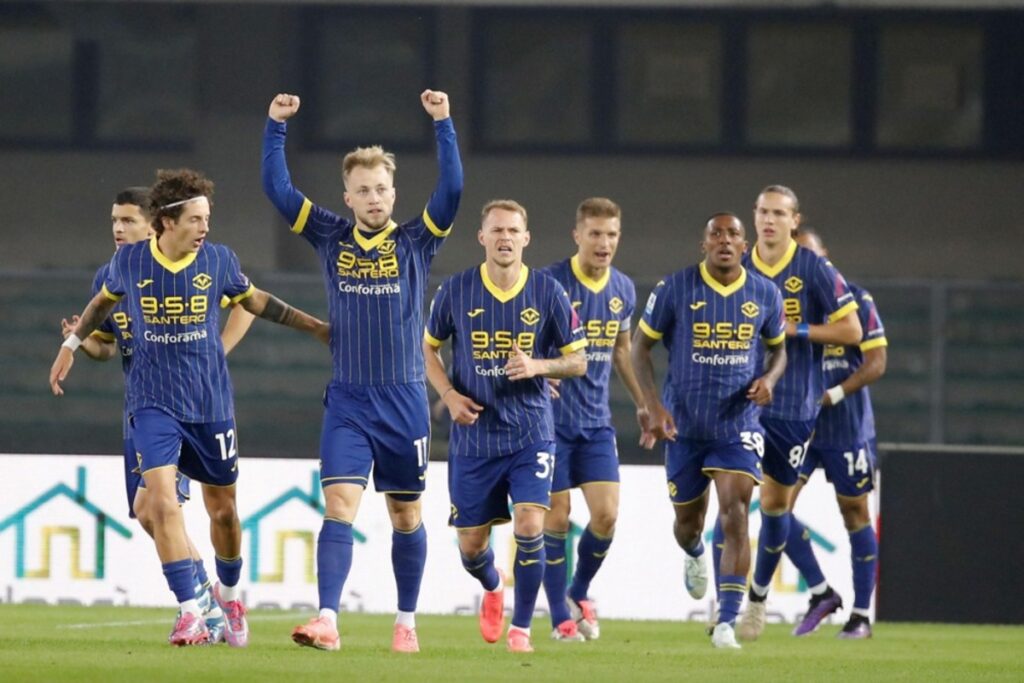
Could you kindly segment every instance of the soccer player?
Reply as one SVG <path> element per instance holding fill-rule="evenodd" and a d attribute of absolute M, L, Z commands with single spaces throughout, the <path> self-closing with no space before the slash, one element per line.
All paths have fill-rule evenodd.
<path fill-rule="evenodd" d="M 693 597 L 700 598 L 708 586 L 702 535 L 710 480 L 714 481 L 720 506 L 719 519 L 724 531 L 718 619 L 710 638 L 715 648 L 739 648 L 733 627 L 743 596 L 751 557 L 746 526 L 753 487 L 761 482 L 761 459 L 765 442 L 759 420 L 762 407 L 772 403 L 774 389 L 787 365 L 781 295 L 770 281 L 740 264 L 747 245 L 743 223 L 732 213 L 716 213 L 707 221 L 702 244 L 703 262 L 680 271 L 659 282 L 651 294 L 633 341 L 632 358 L 650 415 L 649 429 L 656 439 L 666 439 L 665 458 L 669 493 L 675 511 L 674 536 L 686 555 L 686 586 Z M 661 339 L 669 353 L 669 369 L 661 399 L 657 394 L 650 349 Z M 766 347 L 764 362 L 758 351 L 758 336 Z"/>
<path fill-rule="evenodd" d="M 603 563 L 613 538 L 619 503 L 619 476 L 616 438 L 609 407 L 609 382 L 612 364 L 637 407 L 638 420 L 646 424 L 646 407 L 630 361 L 631 318 L 636 300 L 634 283 L 612 265 L 621 233 L 621 208 L 608 198 L 593 197 L 584 200 L 577 208 L 573 236 L 578 253 L 544 270 L 565 288 L 585 330 L 588 343 L 586 376 L 559 384 L 559 398 L 553 402 L 556 443 L 551 505 L 544 522 L 546 561 L 544 583 L 551 614 L 554 640 L 570 641 L 599 638 L 600 630 L 593 602 L 588 597 L 589 585 Z M 570 488 L 581 487 L 591 518 L 579 541 L 578 563 L 567 597 L 566 540 L 570 524 Z"/>
<path fill-rule="evenodd" d="M 199 173 L 186 169 L 160 172 L 148 198 L 155 235 L 152 239 L 119 248 L 114 255 L 100 292 L 89 302 L 74 330 L 61 347 L 49 374 L 53 394 L 63 395 L 62 383 L 72 367 L 74 350 L 109 317 L 118 301 L 127 300 L 127 314 L 132 322 L 132 365 L 128 376 L 127 409 L 131 416 L 132 434 L 146 488 L 155 541 L 167 582 L 181 608 L 169 641 L 176 646 L 206 643 L 209 636 L 193 587 L 194 566 L 177 497 L 177 470 L 203 484 L 204 501 L 211 520 L 211 536 L 219 581 L 212 594 L 225 615 L 225 638 L 230 646 L 243 647 L 247 644 L 248 630 L 238 584 L 242 563 L 240 554 L 241 532 L 236 508 L 237 448 L 231 384 L 219 335 L 218 305 L 224 295 L 257 316 L 326 338 L 327 325 L 254 287 L 241 271 L 235 254 L 226 246 L 207 243 L 213 183 Z"/>
<path fill-rule="evenodd" d="M 826 477 L 835 487 L 837 500 L 850 540 L 854 590 L 854 605 L 850 618 L 837 636 L 844 639 L 871 638 L 870 601 L 874 586 L 878 552 L 877 541 L 871 521 L 868 497 L 874 486 L 874 431 L 868 387 L 884 374 L 887 361 L 887 342 L 883 325 L 871 295 L 853 282 L 848 282 L 859 306 L 857 311 L 864 333 L 859 345 L 826 347 L 824 354 L 825 391 L 815 429 L 815 435 L 803 464 L 794 493 L 794 501 L 818 465 L 824 469 Z M 785 552 L 812 587 L 828 585 L 813 552 L 806 527 L 793 515 Z M 817 232 L 802 225 L 796 238 L 800 245 L 825 258 L 829 255 Z M 813 633 L 824 617 L 821 603 L 810 609 L 794 631 L 797 636 Z"/>
<path fill-rule="evenodd" d="M 324 396 L 325 410 L 320 448 L 321 474 L 326 509 L 317 547 L 319 615 L 294 630 L 292 637 L 298 644 L 329 650 L 338 650 L 337 610 L 352 561 L 352 526 L 372 468 L 376 490 L 385 494 L 392 527 L 392 561 L 398 596 L 398 612 L 393 630 L 392 649 L 399 652 L 419 652 L 415 613 L 426 557 L 427 539 L 421 519 L 421 494 L 424 489 L 429 450 L 429 415 L 422 354 L 423 296 L 431 262 L 451 231 L 463 185 L 462 168 L 447 94 L 426 89 L 420 96 L 422 106 L 434 122 L 439 170 L 437 186 L 420 216 L 399 226 L 391 219 L 396 195 L 394 183 L 395 157 L 378 146 L 357 149 L 346 155 L 342 163 L 345 205 L 353 211 L 354 220 L 345 219 L 315 204 L 293 187 L 285 158 L 286 121 L 299 111 L 299 96 L 279 93 L 271 103 L 263 141 L 263 185 L 267 196 L 296 232 L 309 241 L 319 256 L 328 296 L 334 374 Z"/>
<path fill-rule="evenodd" d="M 107 319 L 89 336 L 82 340 L 81 349 L 86 355 L 95 360 L 106 361 L 119 354 L 126 379 L 131 364 L 132 352 L 131 322 L 125 301 L 115 304 L 111 317 Z M 147 210 L 149 187 L 129 187 L 116 194 L 111 211 L 111 222 L 115 249 L 147 239 L 152 236 L 153 230 Z M 137 519 L 148 536 L 153 537 L 153 524 L 146 505 L 147 498 L 129 425 L 129 415 L 125 409 L 123 420 L 123 450 L 125 483 L 130 517 Z M 224 620 L 222 611 L 212 599 L 212 586 L 207 576 L 202 558 L 189 537 L 189 550 L 194 562 L 196 594 L 209 632 L 209 642 L 215 643 L 223 640 Z M 231 312 L 221 336 L 226 355 L 246 333 L 253 319 L 253 315 L 236 305 L 232 305 Z M 189 498 L 189 478 L 179 471 L 177 475 L 178 500 L 181 505 Z M 93 282 L 92 296 L 98 295 L 109 271 L 109 262 L 97 269 Z M 70 322 L 62 318 L 61 325 L 64 339 L 70 335 L 79 321 L 79 316 L 74 314 Z"/>
<path fill-rule="evenodd" d="M 509 497 L 512 501 L 516 550 L 514 566 L 515 590 L 514 613 L 506 638 L 509 652 L 532 652 L 530 626 L 545 567 L 544 514 L 550 503 L 551 479 L 555 464 L 550 394 L 545 378 L 581 377 L 586 371 L 585 337 L 565 291 L 551 276 L 528 269 L 521 256 L 530 239 L 526 209 L 513 200 L 494 200 L 484 205 L 478 239 L 487 253 L 485 263 L 444 280 L 433 300 L 423 344 L 427 377 L 448 408 L 453 421 L 449 445 L 450 524 L 456 528 L 463 565 L 485 590 L 480 617 L 481 634 L 487 642 L 497 642 L 503 628 L 504 577 L 496 567 L 489 541 L 492 525 L 509 522 Z M 452 377 L 447 377 L 439 349 L 448 338 L 452 338 Z M 555 347 L 563 354 L 557 358 L 534 357 Z"/>
<path fill-rule="evenodd" d="M 755 640 L 764 630 L 768 588 L 787 542 L 794 487 L 812 435 L 824 388 L 822 358 L 825 345 L 848 345 L 858 343 L 862 335 L 855 299 L 845 280 L 830 262 L 797 244 L 793 236 L 801 221 L 799 202 L 793 190 L 780 184 L 764 187 L 753 207 L 758 240 L 744 260 L 745 266 L 771 279 L 782 293 L 786 324 L 787 368 L 776 388 L 774 401 L 764 409 L 760 420 L 765 430 L 764 483 L 761 489 L 761 525 L 754 571 L 749 592 L 749 603 L 736 631 L 741 639 Z M 816 593 L 812 592 L 812 610 L 819 607 L 826 615 L 839 607 L 838 597 L 825 586 Z"/>

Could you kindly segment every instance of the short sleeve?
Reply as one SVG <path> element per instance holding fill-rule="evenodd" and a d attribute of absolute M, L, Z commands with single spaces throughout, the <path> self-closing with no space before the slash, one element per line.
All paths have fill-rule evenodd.
<path fill-rule="evenodd" d="M 451 280 L 447 280 L 439 287 L 430 305 L 428 320 L 424 336 L 425 341 L 435 348 L 439 348 L 454 332 L 450 292 Z"/>
<path fill-rule="evenodd" d="M 649 296 L 639 326 L 646 336 L 659 341 L 675 322 L 675 307 L 673 303 L 672 288 L 666 280 L 660 280 Z"/>

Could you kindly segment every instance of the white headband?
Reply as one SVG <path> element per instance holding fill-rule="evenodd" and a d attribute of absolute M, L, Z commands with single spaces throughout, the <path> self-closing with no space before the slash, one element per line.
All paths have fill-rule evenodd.
<path fill-rule="evenodd" d="M 170 203 L 159 208 L 159 210 L 164 210 L 172 208 L 189 203 L 190 202 L 205 198 L 205 195 L 200 195 L 191 198 L 178 201 Z"/>

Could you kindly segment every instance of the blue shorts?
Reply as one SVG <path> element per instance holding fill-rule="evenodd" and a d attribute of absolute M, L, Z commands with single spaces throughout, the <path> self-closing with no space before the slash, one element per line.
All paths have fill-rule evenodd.
<path fill-rule="evenodd" d="M 563 492 L 587 483 L 602 482 L 619 482 L 619 464 L 615 429 L 610 426 L 590 428 L 579 428 L 563 425 L 556 425 L 555 467 L 552 483 L 552 492 Z"/>
<path fill-rule="evenodd" d="M 127 497 L 129 518 L 135 518 L 134 503 L 138 489 L 145 489 L 145 483 L 140 472 L 140 460 L 135 448 L 133 440 L 130 436 L 124 440 L 123 453 L 123 459 L 125 478 L 125 484 Z M 190 497 L 190 479 L 179 471 L 177 475 L 177 494 L 179 504 L 184 504 Z"/>
<path fill-rule="evenodd" d="M 825 470 L 826 479 L 834 485 L 837 494 L 848 497 L 859 497 L 873 490 L 874 482 L 875 463 L 867 444 L 861 444 L 850 449 L 837 449 L 816 447 L 812 444 L 809 449 L 800 473 L 801 479 L 808 480 L 816 467 L 820 466 Z"/>
<path fill-rule="evenodd" d="M 449 489 L 451 504 L 450 525 L 460 529 L 505 523 L 511 520 L 508 500 L 510 496 L 513 505 L 527 503 L 549 508 L 552 476 L 554 467 L 554 442 L 539 442 L 508 456 L 488 458 L 461 456 L 449 456 Z"/>
<path fill-rule="evenodd" d="M 183 423 L 157 408 L 144 408 L 132 415 L 132 436 L 138 459 L 138 468 L 141 474 L 160 467 L 176 467 L 179 472 L 196 481 L 213 486 L 230 486 L 236 482 L 238 474 L 237 442 L 234 419 L 205 423 Z"/>
<path fill-rule="evenodd" d="M 816 420 L 803 421 L 797 420 L 784 420 L 762 417 L 761 423 L 765 433 L 765 449 L 763 467 L 764 473 L 784 486 L 792 486 L 796 484 L 808 447 L 813 435 Z"/>
<path fill-rule="evenodd" d="M 430 434 L 429 412 L 425 384 L 414 383 L 370 386 L 332 383 L 327 388 L 324 395 L 325 412 L 323 422 L 320 451 L 322 487 L 346 482 L 366 487 L 372 468 L 375 487 L 377 491 L 415 500 L 424 489 L 429 456 Z"/>
<path fill-rule="evenodd" d="M 758 431 L 749 431 L 730 439 L 702 440 L 677 437 L 676 441 L 667 441 L 665 447 L 665 464 L 670 498 L 673 504 L 687 504 L 701 497 L 709 486 L 713 473 L 718 471 L 733 472 L 744 474 L 752 478 L 757 485 L 762 482 L 761 459 L 764 446 L 763 435 Z"/>

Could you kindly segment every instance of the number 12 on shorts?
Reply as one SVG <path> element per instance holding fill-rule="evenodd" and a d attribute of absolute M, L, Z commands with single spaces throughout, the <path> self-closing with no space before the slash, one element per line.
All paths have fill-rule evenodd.
<path fill-rule="evenodd" d="M 214 434 L 220 446 L 222 460 L 227 460 L 236 457 L 237 453 L 236 446 L 235 433 L 234 429 L 230 429 L 226 432 L 218 433 Z"/>

